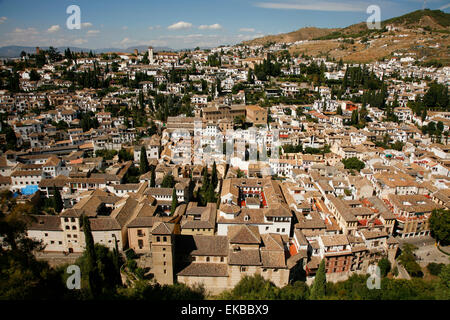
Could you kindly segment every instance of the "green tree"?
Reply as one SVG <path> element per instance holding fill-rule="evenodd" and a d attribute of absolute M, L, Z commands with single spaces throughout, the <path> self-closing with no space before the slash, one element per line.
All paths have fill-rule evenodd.
<path fill-rule="evenodd" d="M 391 269 L 391 264 L 389 260 L 385 257 L 378 262 L 378 267 L 380 268 L 381 274 L 384 277 L 388 274 Z"/>
<path fill-rule="evenodd" d="M 141 147 L 140 156 L 140 165 L 139 170 L 140 168 L 140 174 L 144 174 L 148 172 L 149 170 L 149 163 L 147 158 L 146 149 L 144 145 Z"/>
<path fill-rule="evenodd" d="M 442 269 L 441 273 L 439 275 L 439 280 L 437 284 L 436 285 L 436 298 L 440 300 L 450 300 L 450 264 L 446 264 Z"/>
<path fill-rule="evenodd" d="M 279 289 L 271 282 L 264 279 L 261 275 L 257 274 L 253 276 L 244 276 L 232 290 L 223 292 L 220 296 L 220 299 L 231 300 L 272 300 L 277 298 Z"/>
<path fill-rule="evenodd" d="M 436 240 L 439 244 L 446 245 L 450 242 L 450 210 L 446 210 L 442 209 L 437 210 L 433 210 L 429 220 L 430 233 Z"/>
<path fill-rule="evenodd" d="M 13 198 L 11 192 L 2 192 L 0 196 L 0 235 L 3 245 L 0 251 L 0 300 L 57 300 L 68 297 L 69 293 L 65 285 L 62 281 L 62 275 L 60 271 L 51 268 L 46 261 L 37 261 L 34 253 L 43 249 L 42 243 L 28 237 L 26 233 L 27 224 L 34 221 L 33 217 L 28 215 L 28 210 L 24 210 L 23 204 L 17 204 Z"/>
<path fill-rule="evenodd" d="M 417 250 L 417 247 L 411 244 L 404 244 L 402 248 L 402 252 L 398 258 L 399 263 L 403 265 L 408 273 L 413 277 L 422 277 L 423 275 L 422 270 L 420 266 L 416 261 L 415 258 L 414 251 Z"/>
<path fill-rule="evenodd" d="M 41 77 L 40 76 L 34 68 L 32 71 L 31 69 L 29 76 L 31 81 L 39 81 Z"/>
<path fill-rule="evenodd" d="M 218 179 L 216 163 L 214 160 L 213 164 L 211 178 L 211 182 L 214 189 L 214 191 L 217 187 L 218 183 Z"/>
<path fill-rule="evenodd" d="M 119 161 L 124 162 L 133 160 L 134 157 L 133 156 L 130 152 L 123 148 L 119 151 L 118 155 Z"/>
<path fill-rule="evenodd" d="M 177 300 L 203 300 L 205 297 L 205 289 L 201 286 L 188 287 L 187 285 L 180 283 L 172 285 L 161 285 L 157 283 L 153 284 L 148 283 L 146 280 L 141 280 L 134 283 L 134 285 L 126 288 L 120 288 L 118 291 L 118 295 L 119 299 L 132 301 L 139 300 L 153 301 L 164 300 L 170 301 Z"/>
<path fill-rule="evenodd" d="M 206 203 L 215 203 L 216 201 L 216 199 L 213 185 L 211 182 L 208 186 L 207 191 L 206 189 L 206 194 L 205 199 L 206 197 Z"/>
<path fill-rule="evenodd" d="M 89 218 L 85 214 L 82 217 L 82 225 L 84 233 L 86 246 L 85 250 L 86 262 L 86 271 L 88 282 L 88 292 L 92 298 L 99 298 L 101 290 L 100 277 L 98 272 L 96 251 L 95 249 L 93 237 L 91 230 Z"/>
<path fill-rule="evenodd" d="M 175 185 L 175 180 L 173 176 L 169 173 L 164 176 L 161 186 L 163 188 L 173 188 Z"/>
<path fill-rule="evenodd" d="M 351 120 L 351 124 L 353 125 L 357 125 L 359 121 L 359 116 L 358 111 L 357 109 L 352 111 Z"/>
<path fill-rule="evenodd" d="M 289 284 L 281 289 L 279 293 L 279 298 L 282 300 L 307 300 L 309 296 L 309 288 L 305 282 L 301 281 L 297 281 L 292 284 Z"/>
<path fill-rule="evenodd" d="M 178 201 L 176 192 L 176 188 L 173 188 L 172 198 L 171 209 L 171 215 L 173 215 L 178 205 Z"/>
<path fill-rule="evenodd" d="M 440 263 L 438 263 L 432 262 L 427 265 L 427 268 L 430 274 L 437 276 L 441 273 L 442 270 L 445 265 L 446 264 Z"/>
<path fill-rule="evenodd" d="M 55 185 L 53 187 L 53 199 L 52 197 L 53 206 L 54 210 L 58 213 L 59 213 L 63 210 L 64 206 L 62 198 L 58 188 L 57 189 Z"/>
<path fill-rule="evenodd" d="M 314 300 L 316 300 L 324 298 L 326 294 L 326 282 L 327 284 L 326 278 L 325 261 L 323 258 L 316 273 L 314 281 L 311 288 L 311 293 L 310 298 Z"/>
<path fill-rule="evenodd" d="M 365 163 L 357 158 L 355 157 L 350 157 L 352 158 L 343 159 L 342 161 L 344 165 L 345 169 L 351 169 L 360 171 L 360 170 L 364 169 L 365 165 Z"/>
<path fill-rule="evenodd" d="M 153 166 L 151 166 L 151 172 L 150 187 L 155 187 L 156 183 L 155 167 Z"/>

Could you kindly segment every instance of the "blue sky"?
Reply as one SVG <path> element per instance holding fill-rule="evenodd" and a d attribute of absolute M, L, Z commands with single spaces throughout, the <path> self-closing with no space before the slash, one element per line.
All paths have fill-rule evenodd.
<path fill-rule="evenodd" d="M 106 0 L 73 1 L 59 0 L 0 0 L 0 46 L 13 45 L 36 46 L 76 46 L 88 48 L 99 48 L 116 47 L 125 48 L 140 45 L 167 46 L 175 49 L 238 43 L 242 41 L 264 35 L 289 32 L 305 26 L 328 27 L 343 27 L 367 20 L 366 7 L 374 4 L 380 6 L 382 20 L 423 8 L 424 0 L 249 0 L 130 0 L 126 1 Z M 82 26 L 80 30 L 70 30 L 65 26 L 68 15 L 65 8 L 73 4 L 80 6 Z M 426 8 L 441 9 L 446 12 L 450 12 L 450 0 L 427 0 Z"/>

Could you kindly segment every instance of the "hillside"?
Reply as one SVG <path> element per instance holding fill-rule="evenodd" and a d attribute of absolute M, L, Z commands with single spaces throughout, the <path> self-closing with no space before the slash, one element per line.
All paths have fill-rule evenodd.
<path fill-rule="evenodd" d="M 424 58 L 424 62 L 437 61 L 445 65 L 450 65 L 450 58 L 448 51 L 450 44 L 449 34 L 450 30 L 450 14 L 437 10 L 419 10 L 402 16 L 382 21 L 382 27 L 394 26 L 398 29 L 390 32 L 386 29 L 378 30 L 368 30 L 366 23 L 358 23 L 345 28 L 333 29 L 303 28 L 290 33 L 256 39 L 247 42 L 244 44 L 264 44 L 268 42 L 293 42 L 301 40 L 312 40 L 304 43 L 290 46 L 288 51 L 295 56 L 304 54 L 317 57 L 330 57 L 350 63 L 367 63 L 390 57 L 395 52 L 414 52 L 417 58 Z M 309 29 L 314 32 L 308 33 Z M 320 30 L 320 34 L 315 30 Z"/>
<path fill-rule="evenodd" d="M 298 30 L 288 33 L 275 35 L 271 35 L 258 38 L 248 41 L 243 42 L 243 44 L 250 45 L 263 45 L 267 43 L 293 42 L 303 40 L 311 40 L 315 38 L 322 37 L 326 36 L 332 33 L 341 30 L 339 29 L 332 29 L 322 28 L 309 27 L 305 28 L 302 28 Z"/>
<path fill-rule="evenodd" d="M 293 32 L 275 35 L 271 35 L 243 42 L 246 45 L 263 45 L 269 43 L 274 43 L 293 42 L 303 40 L 327 40 L 345 37 L 350 37 L 354 38 L 367 35 L 375 31 L 368 30 L 366 23 L 364 22 L 342 28 L 337 28 L 333 29 L 309 27 L 310 28 L 302 28 Z M 437 10 L 432 10 L 426 9 L 424 10 L 419 10 L 397 17 L 386 20 L 382 22 L 382 26 L 392 25 L 405 28 L 414 28 L 412 29 L 424 28 L 434 30 L 448 30 L 450 26 L 450 14 Z"/>
<path fill-rule="evenodd" d="M 433 29 L 444 29 L 450 26 L 450 14 L 444 12 L 439 10 L 432 10 L 426 9 L 424 10 L 419 10 L 406 14 L 402 16 L 389 19 L 384 21 L 382 25 L 386 25 L 393 24 L 398 26 L 411 27 L 430 27 Z"/>

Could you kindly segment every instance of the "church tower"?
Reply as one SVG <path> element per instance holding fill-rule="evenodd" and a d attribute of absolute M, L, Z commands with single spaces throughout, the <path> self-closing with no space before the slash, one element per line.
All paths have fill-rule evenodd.
<path fill-rule="evenodd" d="M 151 47 L 148 47 L 148 56 L 149 62 L 150 64 L 154 64 L 154 58 L 153 47 L 149 46 Z"/>
<path fill-rule="evenodd" d="M 151 247 L 153 267 L 152 268 L 155 279 L 159 284 L 164 285 L 164 284 L 171 285 L 174 283 L 174 234 L 175 224 L 162 222 L 157 222 L 152 229 L 151 243 Z"/>

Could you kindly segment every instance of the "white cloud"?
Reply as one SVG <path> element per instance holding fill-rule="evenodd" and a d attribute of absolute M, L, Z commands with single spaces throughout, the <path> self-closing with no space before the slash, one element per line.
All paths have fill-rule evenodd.
<path fill-rule="evenodd" d="M 438 9 L 440 10 L 444 10 L 448 8 L 450 8 L 450 2 L 449 4 L 443 5 L 443 6 Z"/>
<path fill-rule="evenodd" d="M 365 12 L 367 8 L 367 4 L 359 2 L 338 2 L 322 1 L 314 2 L 302 0 L 298 0 L 297 2 L 259 2 L 254 5 L 257 7 L 271 9 L 294 10 L 305 10 L 322 11 L 359 12 L 363 11 Z"/>
<path fill-rule="evenodd" d="M 47 31 L 47 32 L 52 33 L 56 32 L 60 30 L 60 26 L 58 25 L 52 25 Z"/>
<path fill-rule="evenodd" d="M 192 23 L 184 22 L 185 21 L 180 21 L 178 22 L 173 24 L 169 26 L 168 27 L 169 30 L 175 30 L 184 29 L 188 29 L 192 27 Z"/>
<path fill-rule="evenodd" d="M 82 28 L 88 28 L 93 26 L 93 24 L 89 22 L 83 22 L 85 23 L 81 23 Z"/>
<path fill-rule="evenodd" d="M 1 17 L 0 18 L 0 24 L 4 23 L 7 19 L 7 17 L 3 16 Z"/>
<path fill-rule="evenodd" d="M 85 39 L 80 38 L 78 39 L 73 40 L 73 44 L 76 45 L 80 45 L 84 43 L 89 42 Z"/>
<path fill-rule="evenodd" d="M 255 32 L 255 29 L 253 28 L 240 28 L 239 31 L 242 32 Z"/>
<path fill-rule="evenodd" d="M 13 31 L 13 34 L 17 35 L 18 34 L 25 34 L 23 35 L 30 34 L 34 34 L 32 35 L 38 34 L 38 32 L 36 28 L 28 27 L 30 28 L 23 29 L 19 28 L 15 28 Z"/>
<path fill-rule="evenodd" d="M 216 23 L 217 24 L 207 25 L 200 25 L 198 28 L 202 30 L 208 29 L 215 30 L 222 29 L 222 26 L 221 25 Z"/>
<path fill-rule="evenodd" d="M 89 30 L 88 32 L 87 30 L 87 35 L 94 35 L 100 33 L 100 31 L 98 30 Z"/>

